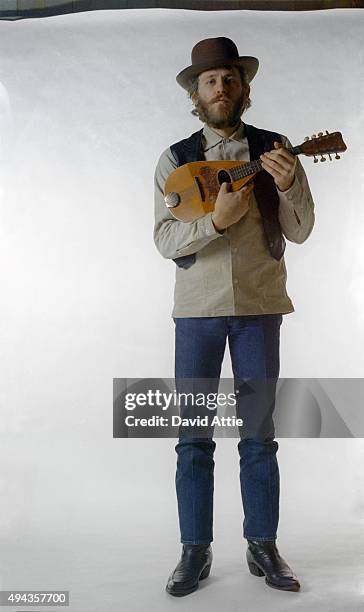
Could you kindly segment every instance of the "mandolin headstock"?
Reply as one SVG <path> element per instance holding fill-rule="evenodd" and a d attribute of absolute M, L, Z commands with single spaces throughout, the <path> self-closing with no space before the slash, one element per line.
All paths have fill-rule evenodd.
<path fill-rule="evenodd" d="M 320 161 L 326 161 L 324 155 L 328 155 L 330 162 L 332 159 L 331 154 L 335 154 L 335 159 L 341 159 L 337 152 L 342 152 L 346 151 L 347 147 L 343 140 L 341 132 L 329 133 L 327 130 L 325 135 L 321 131 L 316 137 L 315 133 L 311 138 L 306 137 L 304 142 L 299 147 L 301 153 L 307 156 L 313 156 L 315 164 L 319 161 L 315 155 L 321 155 Z"/>

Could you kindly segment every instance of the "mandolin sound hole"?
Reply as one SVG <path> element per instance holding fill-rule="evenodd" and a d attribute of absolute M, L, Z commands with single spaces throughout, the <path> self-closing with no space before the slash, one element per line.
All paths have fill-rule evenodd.
<path fill-rule="evenodd" d="M 231 183 L 231 178 L 229 174 L 226 170 L 220 170 L 217 175 L 218 181 L 220 185 L 225 182 L 230 183 Z"/>

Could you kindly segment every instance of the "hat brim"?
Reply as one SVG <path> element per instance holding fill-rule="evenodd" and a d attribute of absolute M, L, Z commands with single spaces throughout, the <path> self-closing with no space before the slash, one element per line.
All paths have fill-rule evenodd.
<path fill-rule="evenodd" d="M 193 79 L 206 70 L 219 67 L 219 64 L 215 59 L 212 64 L 207 62 L 190 66 L 181 71 L 177 76 L 176 79 L 179 85 L 185 89 L 188 90 Z M 220 66 L 225 65 L 240 66 L 244 67 L 247 77 L 248 83 L 250 83 L 256 74 L 259 66 L 259 62 L 257 58 L 249 56 L 242 56 L 236 59 L 222 60 Z"/>

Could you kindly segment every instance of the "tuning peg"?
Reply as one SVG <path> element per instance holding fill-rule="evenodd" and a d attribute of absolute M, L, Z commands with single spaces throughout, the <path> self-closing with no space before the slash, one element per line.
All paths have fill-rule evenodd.
<path fill-rule="evenodd" d="M 305 142 L 310 140 L 309 136 L 308 136 L 304 138 L 304 140 Z"/>
<path fill-rule="evenodd" d="M 322 154 L 320 160 L 322 162 L 326 161 L 326 159 Z"/>
<path fill-rule="evenodd" d="M 318 162 L 318 158 L 317 160 L 316 155 L 314 155 L 314 163 L 317 163 Z"/>
<path fill-rule="evenodd" d="M 329 135 L 329 133 L 326 129 L 326 135 Z"/>
<path fill-rule="evenodd" d="M 314 134 L 310 137 L 313 139 L 315 139 L 316 138 L 316 134 Z"/>
<path fill-rule="evenodd" d="M 340 157 L 337 153 L 336 151 L 335 158 L 336 159 L 340 159 Z"/>
<path fill-rule="evenodd" d="M 323 136 L 323 132 L 319 132 L 318 134 L 318 138 L 319 137 Z"/>

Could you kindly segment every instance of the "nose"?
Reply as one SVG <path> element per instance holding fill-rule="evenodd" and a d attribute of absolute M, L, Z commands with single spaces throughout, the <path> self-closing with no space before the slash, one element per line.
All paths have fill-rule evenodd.
<path fill-rule="evenodd" d="M 226 82 L 223 77 L 218 77 L 217 79 L 216 77 L 215 89 L 215 93 L 218 94 L 225 93 L 227 90 L 227 86 Z"/>

